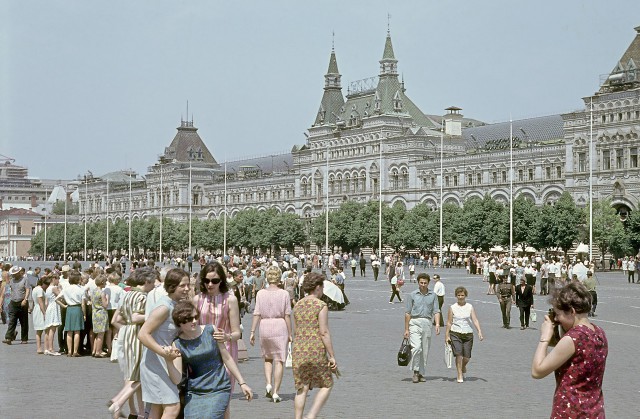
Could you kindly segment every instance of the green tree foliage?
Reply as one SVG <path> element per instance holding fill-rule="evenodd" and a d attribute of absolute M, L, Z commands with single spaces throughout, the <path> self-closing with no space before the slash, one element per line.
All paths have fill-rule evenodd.
<path fill-rule="evenodd" d="M 603 258 L 608 251 L 618 257 L 628 253 L 630 249 L 629 241 L 622 223 L 617 213 L 616 209 L 612 207 L 609 200 L 594 202 L 593 211 L 593 238 L 594 242 L 599 248 Z M 589 226 L 589 207 L 584 213 L 585 219 L 585 225 Z"/>
<path fill-rule="evenodd" d="M 513 239 L 515 244 L 520 244 L 524 250 L 528 245 L 535 245 L 537 234 L 537 223 L 540 216 L 541 209 L 535 206 L 534 202 L 526 198 L 525 195 L 521 194 L 513 201 Z"/>
<path fill-rule="evenodd" d="M 439 212 L 434 212 L 425 204 L 419 204 L 407 212 L 398 224 L 397 231 L 392 234 L 396 241 L 406 248 L 411 249 L 428 250 L 435 246 L 439 243 Z"/>
<path fill-rule="evenodd" d="M 640 211 L 633 211 L 629 215 L 625 224 L 629 244 L 631 248 L 628 254 L 635 255 L 640 248 Z"/>
<path fill-rule="evenodd" d="M 52 209 L 52 214 L 59 215 L 65 215 L 65 204 L 64 200 L 60 200 L 62 201 L 57 201 L 53 204 Z M 79 203 L 73 203 L 69 200 L 67 203 L 66 214 L 69 215 L 77 215 L 79 212 Z"/>
<path fill-rule="evenodd" d="M 552 247 L 558 247 L 566 252 L 570 249 L 574 242 L 578 239 L 581 226 L 584 220 L 581 209 L 576 206 L 572 197 L 568 192 L 564 192 L 556 202 L 554 206 L 545 206 L 543 210 L 541 219 L 542 225 L 539 224 L 544 243 L 543 247 L 547 248 Z"/>

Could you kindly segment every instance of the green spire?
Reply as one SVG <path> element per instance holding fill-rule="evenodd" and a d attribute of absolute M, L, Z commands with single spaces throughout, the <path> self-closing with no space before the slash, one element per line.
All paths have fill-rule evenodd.
<path fill-rule="evenodd" d="M 327 74 L 339 74 L 339 72 L 336 58 L 335 53 L 335 52 L 332 48 L 329 65 L 327 72 Z"/>
<path fill-rule="evenodd" d="M 389 31 L 387 34 L 384 51 L 382 59 L 385 60 L 395 60 L 392 43 Z"/>

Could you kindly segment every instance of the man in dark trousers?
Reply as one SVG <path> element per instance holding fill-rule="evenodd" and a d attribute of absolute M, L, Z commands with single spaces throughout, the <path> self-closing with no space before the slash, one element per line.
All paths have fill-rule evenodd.
<path fill-rule="evenodd" d="M 531 286 L 526 284 L 526 279 L 521 277 L 520 283 L 515 290 L 516 300 L 516 304 L 520 311 L 520 315 L 521 331 L 529 327 L 530 311 L 534 306 L 533 290 Z"/>

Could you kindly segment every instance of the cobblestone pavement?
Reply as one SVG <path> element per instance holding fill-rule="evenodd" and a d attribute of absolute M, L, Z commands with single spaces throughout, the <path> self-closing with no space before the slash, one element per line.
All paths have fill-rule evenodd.
<path fill-rule="evenodd" d="M 445 307 L 455 302 L 452 290 L 463 284 L 469 291 L 468 300 L 476 309 L 486 339 L 481 342 L 476 337 L 468 374 L 464 384 L 455 382 L 455 369 L 448 370 L 443 363 L 444 331 L 432 340 L 428 371 L 425 383 L 413 384 L 407 367 L 397 367 L 396 354 L 402 340 L 404 304 L 388 304 L 390 293 L 386 280 L 374 282 L 371 276 L 347 278 L 346 291 L 352 303 L 343 312 L 330 312 L 329 321 L 337 360 L 342 374 L 321 414 L 322 418 L 398 418 L 420 416 L 451 418 L 549 418 L 555 382 L 552 375 L 537 381 L 530 377 L 530 364 L 540 334 L 534 323 L 531 329 L 521 331 L 517 326 L 509 330 L 501 328 L 501 316 L 496 297 L 487 295 L 487 284 L 478 276 L 470 276 L 462 269 L 438 269 L 447 288 Z M 121 375 L 118 366 L 105 359 L 36 356 L 33 331 L 28 345 L 0 345 L 0 372 L 3 386 L 0 392 L 0 418 L 65 417 L 88 418 L 109 418 L 105 402 L 120 389 Z M 640 345 L 640 285 L 627 283 L 621 272 L 598 273 L 600 284 L 596 323 L 606 331 L 609 342 L 609 353 L 604 385 L 606 412 L 610 418 L 638 418 L 637 366 L 628 362 Z M 240 364 L 244 377 L 254 391 L 255 400 L 247 402 L 234 395 L 231 406 L 233 418 L 293 418 L 293 380 L 291 370 L 286 370 L 281 391 L 282 403 L 274 404 L 264 397 L 264 379 L 258 346 L 249 348 L 250 359 Z M 548 309 L 547 297 L 536 296 L 536 310 L 541 317 Z M 246 315 L 242 320 L 245 332 L 251 325 L 251 315 Z M 518 311 L 513 307 L 511 325 L 518 326 Z M 403 294 L 416 288 L 417 284 L 407 282 L 403 288 Z M 0 332 L 4 338 L 6 326 L 0 326 Z M 315 392 L 311 392 L 307 408 Z"/>

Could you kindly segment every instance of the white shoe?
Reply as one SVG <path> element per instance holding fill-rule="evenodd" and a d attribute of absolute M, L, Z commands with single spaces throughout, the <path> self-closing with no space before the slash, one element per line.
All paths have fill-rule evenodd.
<path fill-rule="evenodd" d="M 266 392 L 265 397 L 270 398 L 272 398 L 272 386 L 273 385 L 270 384 L 266 385 Z"/>
<path fill-rule="evenodd" d="M 274 393 L 272 398 L 274 403 L 278 403 L 281 402 L 281 397 L 276 393 Z"/>
<path fill-rule="evenodd" d="M 49 352 L 49 355 L 54 356 L 60 356 L 63 355 L 59 352 Z"/>

